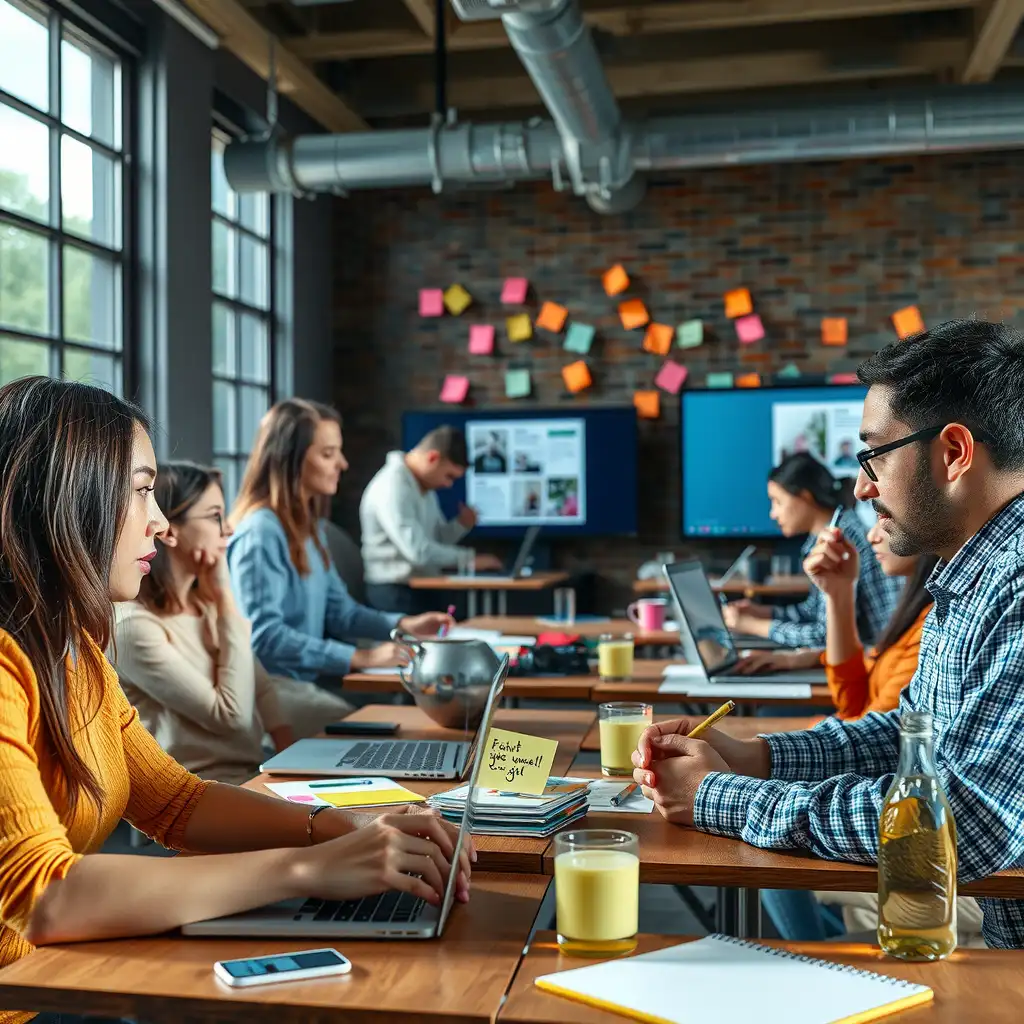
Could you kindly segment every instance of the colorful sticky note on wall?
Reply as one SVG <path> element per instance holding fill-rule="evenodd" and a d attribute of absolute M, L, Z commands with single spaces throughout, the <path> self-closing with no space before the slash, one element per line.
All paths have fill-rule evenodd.
<path fill-rule="evenodd" d="M 472 297 L 464 287 L 459 284 L 453 284 L 444 294 L 444 305 L 452 315 L 460 315 L 472 304 Z"/>
<path fill-rule="evenodd" d="M 738 318 L 734 322 L 738 339 L 741 344 L 751 344 L 764 338 L 765 333 L 761 318 L 756 313 Z"/>
<path fill-rule="evenodd" d="M 835 385 L 847 385 L 859 383 L 859 379 L 856 373 L 840 373 L 832 375 L 829 379 L 829 383 Z"/>
<path fill-rule="evenodd" d="M 421 317 L 441 317 L 444 313 L 444 293 L 439 289 L 420 289 L 419 294 L 419 313 Z"/>
<path fill-rule="evenodd" d="M 643 350 L 662 356 L 667 355 L 671 347 L 674 332 L 671 326 L 658 323 L 650 323 L 643 339 Z"/>
<path fill-rule="evenodd" d="M 524 398 L 530 395 L 532 386 L 530 370 L 523 368 L 508 369 L 505 374 L 505 395 L 509 398 Z"/>
<path fill-rule="evenodd" d="M 698 347 L 703 343 L 703 322 L 698 319 L 682 322 L 677 329 L 677 343 L 680 348 L 686 349 Z"/>
<path fill-rule="evenodd" d="M 761 385 L 761 379 L 759 373 L 748 373 L 739 375 L 735 379 L 735 386 L 738 388 L 759 388 Z"/>
<path fill-rule="evenodd" d="M 835 317 L 821 319 L 821 332 L 822 344 L 830 346 L 841 346 L 846 345 L 848 338 L 848 322 L 845 318 Z"/>
<path fill-rule="evenodd" d="M 595 335 L 595 326 L 574 321 L 569 326 L 564 343 L 563 349 L 581 354 L 589 354 Z"/>
<path fill-rule="evenodd" d="M 521 305 L 526 301 L 528 290 L 528 279 L 524 277 L 511 277 L 505 279 L 500 298 L 500 302 L 505 305 Z"/>
<path fill-rule="evenodd" d="M 919 308 L 915 306 L 910 306 L 899 310 L 892 314 L 892 321 L 900 341 L 926 330 Z"/>
<path fill-rule="evenodd" d="M 794 363 L 790 363 L 777 373 L 776 378 L 784 380 L 797 379 L 801 377 L 801 371 Z"/>
<path fill-rule="evenodd" d="M 440 394 L 440 402 L 459 404 L 465 400 L 469 387 L 469 377 L 458 375 L 447 375 L 444 380 Z"/>
<path fill-rule="evenodd" d="M 636 391 L 632 399 L 639 418 L 644 419 L 657 419 L 660 415 L 660 393 L 656 390 Z"/>
<path fill-rule="evenodd" d="M 623 293 L 629 286 L 630 281 L 628 275 L 623 266 L 619 265 L 615 265 L 604 273 L 602 277 L 602 281 L 605 292 L 609 296 L 613 296 Z"/>
<path fill-rule="evenodd" d="M 493 353 L 494 347 L 495 329 L 493 325 L 475 324 L 470 327 L 468 350 L 473 355 L 488 355 Z"/>
<path fill-rule="evenodd" d="M 725 315 L 732 319 L 748 315 L 754 311 L 750 292 L 746 287 L 732 290 L 724 294 Z"/>
<path fill-rule="evenodd" d="M 511 316 L 506 319 L 506 329 L 509 342 L 518 343 L 529 340 L 532 336 L 533 330 L 531 319 L 529 314 L 524 313 Z"/>
<path fill-rule="evenodd" d="M 710 389 L 721 389 L 732 388 L 734 385 L 734 375 L 730 372 L 712 372 L 707 374 L 706 381 L 706 386 Z"/>
<path fill-rule="evenodd" d="M 562 375 L 567 390 L 572 393 L 579 393 L 592 385 L 592 379 L 587 363 L 581 360 L 562 367 Z"/>
<path fill-rule="evenodd" d="M 558 334 L 563 328 L 568 315 L 567 308 L 553 302 L 544 302 L 536 321 L 536 327 Z"/>
<path fill-rule="evenodd" d="M 672 394 L 678 394 L 688 375 L 688 371 L 686 367 L 671 360 L 664 363 L 656 377 L 654 382 L 657 387 Z"/>
<path fill-rule="evenodd" d="M 626 329 L 630 330 L 645 326 L 649 322 L 650 318 L 647 308 L 640 299 L 630 299 L 621 303 L 619 307 L 620 320 Z"/>

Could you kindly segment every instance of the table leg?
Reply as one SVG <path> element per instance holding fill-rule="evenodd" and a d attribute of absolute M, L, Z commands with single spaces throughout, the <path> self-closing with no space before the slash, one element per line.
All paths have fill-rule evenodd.
<path fill-rule="evenodd" d="M 505 618 L 508 614 L 507 603 L 508 593 L 506 590 L 502 589 L 497 592 L 498 615 Z"/>
<path fill-rule="evenodd" d="M 491 590 L 482 590 L 483 615 L 489 617 L 493 615 L 493 600 L 494 592 Z"/>
<path fill-rule="evenodd" d="M 739 889 L 738 894 L 738 920 L 739 930 L 736 937 L 757 939 L 761 937 L 761 909 L 759 889 Z"/>
<path fill-rule="evenodd" d="M 716 930 L 724 935 L 736 936 L 738 932 L 739 917 L 738 912 L 738 889 L 731 887 L 719 887 L 717 891 L 716 910 Z"/>
<path fill-rule="evenodd" d="M 472 618 L 476 617 L 478 613 L 477 604 L 477 592 L 474 588 L 467 591 L 467 617 Z"/>

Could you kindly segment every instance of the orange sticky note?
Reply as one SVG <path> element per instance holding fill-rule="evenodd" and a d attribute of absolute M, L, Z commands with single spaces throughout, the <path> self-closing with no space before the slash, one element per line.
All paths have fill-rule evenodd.
<path fill-rule="evenodd" d="M 645 326 L 649 322 L 650 318 L 647 308 L 640 299 L 630 299 L 621 303 L 619 307 L 620 319 L 625 329 L 630 330 Z"/>
<path fill-rule="evenodd" d="M 848 323 L 846 318 L 834 317 L 836 318 L 822 318 L 821 323 L 821 332 L 822 344 L 830 346 L 842 346 L 846 344 L 848 339 Z"/>
<path fill-rule="evenodd" d="M 738 288 L 725 293 L 724 298 L 726 316 L 733 319 L 749 315 L 754 311 L 750 291 L 746 288 Z"/>
<path fill-rule="evenodd" d="M 674 333 L 672 326 L 652 322 L 648 327 L 643 342 L 643 350 L 662 356 L 667 355 L 671 347 Z"/>
<path fill-rule="evenodd" d="M 568 315 L 567 308 L 553 302 L 544 302 L 534 326 L 559 334 L 563 328 Z"/>
<path fill-rule="evenodd" d="M 759 388 L 761 385 L 761 379 L 759 373 L 748 373 L 735 376 L 735 386 L 738 388 Z"/>
<path fill-rule="evenodd" d="M 646 419 L 657 419 L 660 415 L 660 395 L 657 390 L 639 391 L 634 393 L 633 402 L 639 418 Z"/>
<path fill-rule="evenodd" d="M 604 273 L 602 277 L 603 286 L 608 296 L 614 296 L 622 293 L 628 288 L 630 281 L 627 273 L 622 265 L 615 265 Z"/>
<path fill-rule="evenodd" d="M 588 388 L 592 383 L 591 375 L 586 362 L 580 360 L 562 367 L 562 374 L 565 385 L 568 391 L 575 394 Z"/>
<path fill-rule="evenodd" d="M 920 311 L 917 306 L 910 306 L 899 310 L 892 314 L 892 320 L 899 339 L 902 340 L 926 330 Z"/>

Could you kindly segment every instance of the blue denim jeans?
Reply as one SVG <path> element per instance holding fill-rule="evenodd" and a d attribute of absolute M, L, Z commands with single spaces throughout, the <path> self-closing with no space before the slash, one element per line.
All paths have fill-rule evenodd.
<path fill-rule="evenodd" d="M 812 892 L 797 890 L 761 890 L 762 905 L 782 938 L 793 941 L 822 941 L 844 934 L 845 930 L 841 919 L 826 907 L 822 906 Z"/>

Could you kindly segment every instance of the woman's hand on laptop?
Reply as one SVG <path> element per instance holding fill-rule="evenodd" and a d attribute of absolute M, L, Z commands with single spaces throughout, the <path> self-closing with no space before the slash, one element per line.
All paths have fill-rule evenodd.
<path fill-rule="evenodd" d="M 770 773 L 770 757 L 767 745 L 762 739 L 737 740 L 713 726 L 700 734 L 700 740 L 706 742 L 723 759 L 732 773 L 760 778 L 768 778 Z M 637 750 L 632 753 L 634 768 L 646 770 L 655 761 L 676 756 L 670 736 L 685 736 L 703 720 L 699 717 L 691 718 L 684 717 L 654 724 L 641 733 Z"/>
<path fill-rule="evenodd" d="M 811 669 L 820 666 L 820 650 L 808 650 L 804 651 L 758 651 L 746 652 L 729 672 L 741 675 L 752 675 Z"/>

